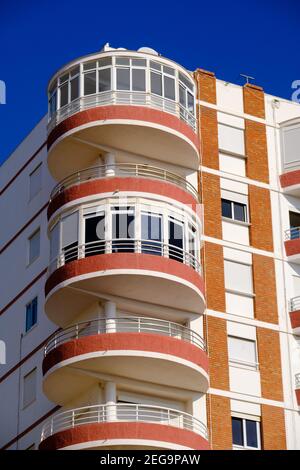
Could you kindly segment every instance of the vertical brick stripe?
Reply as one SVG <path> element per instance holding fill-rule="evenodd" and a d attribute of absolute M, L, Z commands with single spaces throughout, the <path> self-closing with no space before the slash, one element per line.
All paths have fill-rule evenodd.
<path fill-rule="evenodd" d="M 249 185 L 249 198 L 250 220 L 251 224 L 250 229 L 250 241 L 252 246 L 259 249 L 269 251 L 273 251 L 273 245 L 272 222 L 271 209 L 270 194 L 269 190 L 251 185 Z"/>
<path fill-rule="evenodd" d="M 209 358 L 209 366 L 210 386 L 214 388 L 225 390 L 229 390 L 229 382 L 228 359 L 227 334 L 226 321 L 222 319 L 210 316 L 207 317 L 208 335 L 208 340 L 207 342 Z"/>
<path fill-rule="evenodd" d="M 225 312 L 225 299 L 224 276 L 224 271 L 223 250 L 222 246 L 209 242 L 205 242 L 204 248 L 205 252 L 205 280 L 206 292 L 207 308 L 214 310 L 219 311 Z"/>
<path fill-rule="evenodd" d="M 221 204 L 220 178 L 218 176 L 209 174 L 203 172 L 202 177 L 202 201 L 204 209 L 204 231 L 205 235 L 220 239 L 222 238 Z"/>
<path fill-rule="evenodd" d="M 245 119 L 245 147 L 247 159 L 246 162 L 246 169 L 247 177 L 261 182 L 268 183 L 269 181 L 268 156 L 267 150 L 266 129 L 266 125 L 250 120 Z"/>
<path fill-rule="evenodd" d="M 216 110 L 208 108 L 204 106 L 200 106 L 200 117 L 199 122 L 200 130 L 199 128 L 201 147 L 201 153 L 202 165 L 211 168 L 219 170 L 219 162 L 218 139 L 217 114 Z"/>
<path fill-rule="evenodd" d="M 262 445 L 264 450 L 285 450 L 286 448 L 285 426 L 284 411 L 282 408 L 275 407 L 267 405 L 261 405 L 262 415 Z"/>
<path fill-rule="evenodd" d="M 254 302 L 255 312 L 255 318 L 258 320 L 277 324 L 278 322 L 277 295 L 276 297 L 276 283 L 274 259 L 256 254 L 252 254 L 253 266 L 253 280 L 255 296 Z"/>
<path fill-rule="evenodd" d="M 198 86 L 198 96 L 200 100 L 208 102 L 212 104 L 216 104 L 216 82 L 215 73 L 201 69 L 197 69 L 195 73 L 195 78 L 197 82 Z"/>
<path fill-rule="evenodd" d="M 281 370 L 281 362 L 280 349 L 279 334 L 277 331 L 261 328 L 257 328 L 258 357 L 260 370 L 262 397 L 267 399 L 281 401 L 283 400 L 282 373 Z"/>
<path fill-rule="evenodd" d="M 252 115 L 264 119 L 265 117 L 265 113 L 264 92 L 261 87 L 251 84 L 246 84 L 243 88 L 243 95 L 244 113 Z"/>
<path fill-rule="evenodd" d="M 209 394 L 207 399 L 209 413 L 208 426 L 210 430 L 210 437 L 211 445 L 213 450 L 232 450 L 232 435 L 231 422 L 230 399 L 226 397 L 223 397 Z"/>

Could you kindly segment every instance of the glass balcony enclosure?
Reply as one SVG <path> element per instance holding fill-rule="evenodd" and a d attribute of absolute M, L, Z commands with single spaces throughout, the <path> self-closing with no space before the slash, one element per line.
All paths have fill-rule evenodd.
<path fill-rule="evenodd" d="M 113 104 L 127 104 L 145 106 L 159 109 L 176 115 L 196 130 L 195 91 L 195 84 L 193 78 L 185 69 L 173 62 L 158 56 L 141 53 L 137 53 L 125 51 L 114 51 L 91 56 L 72 62 L 55 75 L 51 81 L 48 89 L 49 109 L 49 130 L 65 118 L 77 112 L 88 108 Z"/>
<path fill-rule="evenodd" d="M 184 213 L 174 207 L 140 199 L 137 201 L 130 198 L 124 203 L 119 200 L 111 200 L 95 205 L 82 206 L 78 209 L 63 214 L 50 225 L 50 263 L 49 274 L 61 266 L 76 259 L 108 253 L 140 253 L 166 257 L 185 264 L 200 272 L 199 254 L 200 246 L 200 228 L 195 217 L 188 213 Z"/>

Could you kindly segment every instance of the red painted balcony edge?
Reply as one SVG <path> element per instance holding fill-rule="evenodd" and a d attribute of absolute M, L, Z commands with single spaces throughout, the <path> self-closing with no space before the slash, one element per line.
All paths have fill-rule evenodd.
<path fill-rule="evenodd" d="M 54 349 L 44 358 L 43 365 L 43 375 L 55 365 L 70 358 L 90 353 L 114 350 L 123 350 L 144 351 L 171 355 L 191 362 L 202 368 L 207 372 L 208 370 L 208 358 L 206 352 L 193 344 L 179 339 L 157 334 L 145 333 L 126 332 L 122 333 L 111 333 L 87 336 L 69 341 L 60 345 Z"/>
<path fill-rule="evenodd" d="M 147 254 L 127 253 L 114 253 L 112 254 L 101 254 L 77 260 L 70 262 L 54 271 L 47 280 L 45 286 L 45 295 L 47 296 L 52 289 L 63 282 L 74 277 L 99 271 L 103 271 L 116 269 L 143 270 L 159 272 L 181 278 L 195 285 L 200 290 L 204 298 L 204 284 L 202 276 L 192 268 L 180 262 L 167 258 L 155 256 Z"/>
<path fill-rule="evenodd" d="M 168 127 L 182 134 L 187 138 L 199 149 L 199 141 L 198 136 L 189 125 L 180 120 L 178 117 L 166 112 L 141 106 L 129 105 L 111 105 L 109 106 L 102 106 L 93 108 L 79 112 L 67 118 L 58 124 L 51 132 L 48 137 L 47 142 L 48 150 L 59 137 L 71 130 L 75 129 L 75 128 L 94 121 L 117 120 L 121 119 L 134 120 L 138 120 Z"/>
<path fill-rule="evenodd" d="M 289 256 L 297 255 L 298 253 L 300 256 L 300 237 L 299 239 L 289 240 L 287 240 L 284 242 L 285 246 L 286 255 Z"/>
<path fill-rule="evenodd" d="M 300 310 L 290 312 L 290 317 L 291 325 L 293 329 L 298 328 L 300 328 Z"/>
<path fill-rule="evenodd" d="M 91 441 L 101 441 L 119 439 L 129 440 L 132 439 L 144 440 L 147 446 L 147 440 L 164 442 L 187 447 L 196 450 L 209 450 L 209 443 L 204 437 L 192 431 L 162 424 L 137 422 L 116 422 L 112 423 L 97 423 L 77 426 L 73 428 L 58 432 L 42 441 L 38 450 L 54 450 L 66 447 L 72 445 L 87 443 Z"/>
<path fill-rule="evenodd" d="M 300 389 L 296 389 L 295 394 L 296 392 L 297 403 L 299 407 L 300 405 Z"/>
<path fill-rule="evenodd" d="M 48 220 L 55 211 L 64 205 L 75 200 L 97 194 L 113 192 L 114 190 L 140 192 L 150 193 L 170 198 L 182 203 L 190 206 L 192 210 L 197 211 L 197 203 L 195 197 L 186 190 L 177 186 L 174 184 L 147 178 L 131 177 L 111 177 L 90 181 L 79 184 L 66 189 L 56 196 L 49 204 L 47 212 Z"/>
<path fill-rule="evenodd" d="M 280 179 L 281 187 L 283 188 L 287 188 L 291 186 L 298 185 L 300 186 L 300 170 L 292 170 L 294 171 L 287 172 L 280 175 Z"/>

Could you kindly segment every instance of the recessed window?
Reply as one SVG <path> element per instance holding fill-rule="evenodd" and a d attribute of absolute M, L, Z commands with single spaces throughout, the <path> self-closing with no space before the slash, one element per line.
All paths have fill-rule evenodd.
<path fill-rule="evenodd" d="M 35 367 L 33 370 L 24 376 L 23 381 L 23 405 L 24 409 L 26 407 L 35 401 L 36 397 L 36 388 L 37 370 Z"/>
<path fill-rule="evenodd" d="M 130 69 L 128 68 L 117 68 L 117 90 L 122 90 L 126 91 L 130 90 Z"/>
<path fill-rule="evenodd" d="M 151 72 L 151 92 L 160 96 L 162 96 L 162 75 L 159 73 Z"/>
<path fill-rule="evenodd" d="M 99 70 L 99 82 L 98 89 L 99 87 L 99 92 L 102 92 L 111 90 L 111 69 L 109 68 L 104 68 L 106 69 Z"/>
<path fill-rule="evenodd" d="M 243 222 L 247 222 L 247 208 L 246 204 L 244 204 L 224 199 L 221 200 L 222 204 L 222 216 L 234 220 Z"/>
<path fill-rule="evenodd" d="M 84 95 L 88 95 L 96 93 L 96 71 L 92 71 L 84 74 Z"/>
<path fill-rule="evenodd" d="M 148 213 L 144 212 L 141 216 L 141 224 L 142 242 L 141 240 L 142 248 L 142 252 L 148 254 L 161 255 L 162 249 L 162 216 L 158 214 Z"/>
<path fill-rule="evenodd" d="M 33 300 L 26 305 L 26 325 L 25 330 L 26 332 L 30 330 L 37 322 L 37 315 L 38 299 L 36 296 Z"/>
<path fill-rule="evenodd" d="M 228 349 L 229 361 L 231 365 L 236 366 L 240 366 L 257 370 L 257 361 L 256 342 L 252 340 L 245 339 L 232 336 L 228 336 Z"/>
<path fill-rule="evenodd" d="M 39 257 L 40 253 L 40 231 L 39 229 L 28 239 L 29 249 L 28 263 L 30 264 Z"/>
<path fill-rule="evenodd" d="M 42 164 L 40 164 L 30 173 L 29 180 L 29 198 L 30 200 L 41 191 L 41 180 L 42 168 Z"/>
<path fill-rule="evenodd" d="M 257 421 L 236 417 L 232 417 L 232 428 L 233 448 L 256 449 L 260 449 L 260 423 Z"/>
<path fill-rule="evenodd" d="M 227 152 L 231 154 L 241 155 L 245 155 L 244 130 L 220 123 L 218 126 L 218 133 L 219 149 L 223 151 Z"/>
<path fill-rule="evenodd" d="M 234 261 L 228 260 L 224 260 L 224 264 L 225 286 L 226 290 L 251 295 L 253 292 L 252 269 L 252 266 Z"/>
<path fill-rule="evenodd" d="M 289 211 L 290 232 L 290 239 L 296 239 L 300 238 L 300 213 L 298 212 Z"/>

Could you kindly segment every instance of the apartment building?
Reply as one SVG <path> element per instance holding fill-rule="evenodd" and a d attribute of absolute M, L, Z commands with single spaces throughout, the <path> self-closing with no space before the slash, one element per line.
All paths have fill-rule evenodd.
<path fill-rule="evenodd" d="M 61 68 L 48 82 L 48 113 L 0 167 L 1 231 L 0 339 L 6 350 L 6 362 L 0 365 L 0 439 L 1 449 L 300 449 L 300 346 L 300 104 L 265 94 L 261 87 L 250 84 L 240 86 L 216 79 L 214 73 L 201 69 L 191 71 L 147 47 L 135 51 L 111 48 L 107 43 L 100 52 L 76 59 Z"/>

